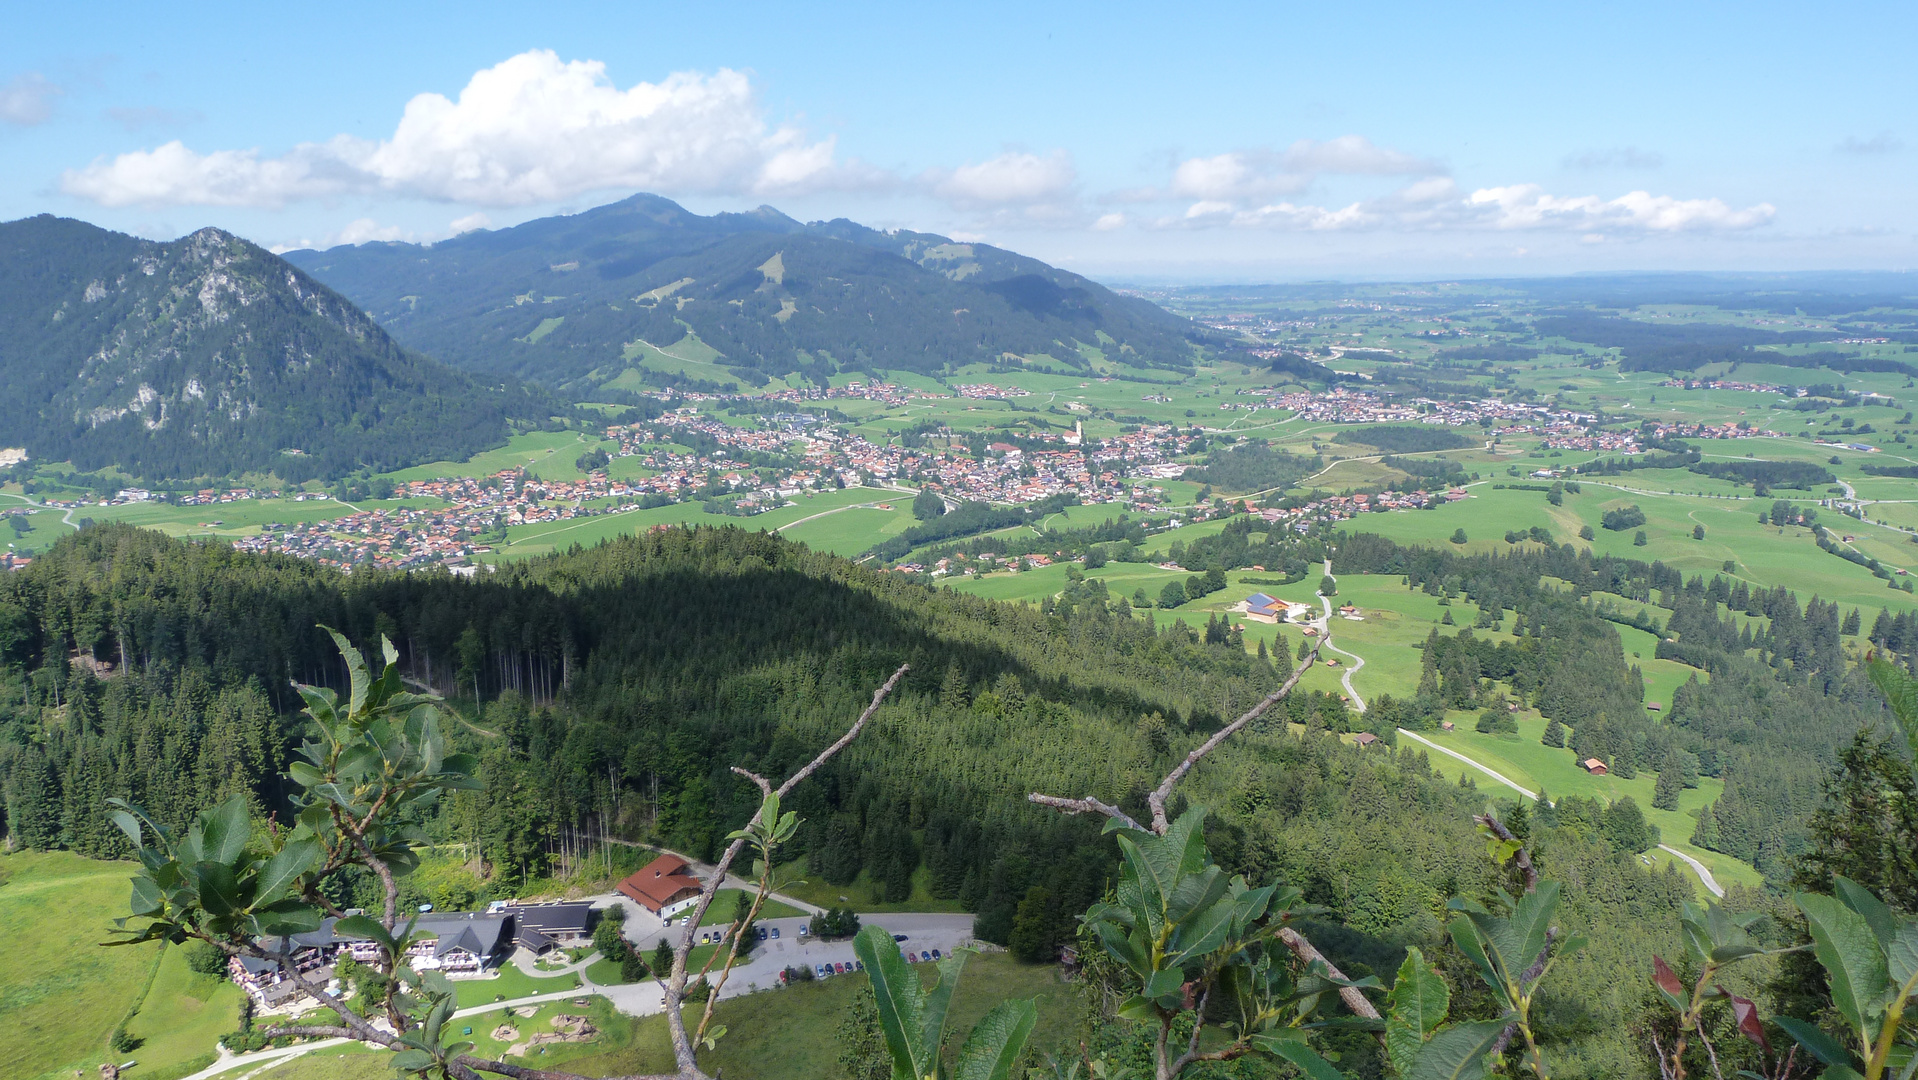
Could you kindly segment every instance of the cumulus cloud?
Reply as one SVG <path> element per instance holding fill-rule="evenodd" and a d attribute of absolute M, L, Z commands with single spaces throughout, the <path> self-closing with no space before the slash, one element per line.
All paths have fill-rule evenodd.
<path fill-rule="evenodd" d="M 60 87 L 49 81 L 37 72 L 30 72 L 15 77 L 0 88 L 0 121 L 21 126 L 30 126 L 42 123 L 51 117 L 54 100 L 63 92 Z"/>
<path fill-rule="evenodd" d="M 449 229 L 453 235 L 459 235 L 471 231 L 489 228 L 492 223 L 490 217 L 481 211 L 472 214 L 463 216 L 450 222 Z"/>
<path fill-rule="evenodd" d="M 1835 146 L 1835 150 L 1843 154 L 1865 156 L 1873 156 L 1891 154 L 1903 149 L 1903 142 L 1888 131 L 1883 131 L 1867 139 L 1861 139 L 1855 136 L 1848 136 Z"/>
<path fill-rule="evenodd" d="M 747 75 L 733 70 L 675 73 L 658 82 L 616 87 L 599 61 L 563 61 L 552 51 L 534 49 L 474 74 L 455 100 L 437 93 L 420 93 L 407 103 L 391 137 L 376 141 L 342 135 L 270 156 L 253 149 L 197 152 L 176 141 L 98 161 L 62 175 L 61 190 L 104 205 L 175 204 L 277 207 L 294 201 L 373 193 L 501 207 L 556 201 L 599 190 L 640 188 L 674 193 L 777 194 L 872 182 L 871 170 L 835 162 L 833 140 L 813 141 L 796 126 L 770 124 Z"/>
<path fill-rule="evenodd" d="M 1403 231 L 1565 231 L 1591 236 L 1743 231 L 1767 224 L 1777 213 L 1767 202 L 1737 210 L 1717 198 L 1683 199 L 1636 190 L 1614 198 L 1552 195 L 1534 183 L 1462 191 L 1450 177 L 1431 177 L 1406 186 L 1384 197 L 1332 207 L 1281 201 L 1251 207 L 1220 200 L 1196 200 L 1179 216 L 1159 219 L 1159 227 L 1220 227 L 1306 231 L 1349 231 L 1392 228 Z"/>
<path fill-rule="evenodd" d="M 1047 155 L 1010 151 L 980 163 L 962 165 L 952 169 L 932 170 L 922 175 L 922 181 L 933 194 L 957 206 L 968 208 L 1041 205 L 1055 203 L 1070 196 L 1077 182 L 1076 170 L 1069 155 L 1062 149 Z"/>
<path fill-rule="evenodd" d="M 1154 201 L 1168 198 L 1239 202 L 1291 195 L 1306 191 L 1321 175 L 1426 176 L 1444 173 L 1444 168 L 1436 162 L 1377 144 L 1360 135 L 1347 135 L 1328 140 L 1298 140 L 1283 150 L 1255 149 L 1188 158 L 1178 162 L 1167 186 L 1120 193 L 1117 197 L 1125 201 Z"/>
<path fill-rule="evenodd" d="M 1650 151 L 1643 151 L 1633 145 L 1599 150 L 1589 150 L 1565 157 L 1562 161 L 1564 168 L 1585 171 L 1595 171 L 1618 168 L 1631 169 L 1654 169 L 1662 167 L 1665 160 L 1662 154 Z"/>

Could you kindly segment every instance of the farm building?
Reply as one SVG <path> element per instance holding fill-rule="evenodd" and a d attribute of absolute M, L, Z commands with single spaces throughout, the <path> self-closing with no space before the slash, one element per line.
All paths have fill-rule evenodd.
<path fill-rule="evenodd" d="M 662 918 L 667 918 L 695 901 L 702 885 L 689 871 L 686 861 L 674 855 L 662 855 L 619 883 L 616 890 Z"/>
<path fill-rule="evenodd" d="M 1588 758 L 1580 763 L 1580 767 L 1592 775 L 1597 776 L 1608 775 L 1609 769 L 1605 763 L 1595 758 Z"/>

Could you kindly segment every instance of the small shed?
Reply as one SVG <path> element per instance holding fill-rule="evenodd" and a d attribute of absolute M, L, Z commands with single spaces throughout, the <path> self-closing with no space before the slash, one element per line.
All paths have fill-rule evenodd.
<path fill-rule="evenodd" d="M 1454 722 L 1447 720 L 1449 721 L 1442 721 L 1440 726 L 1442 731 L 1449 732 L 1456 730 Z"/>
<path fill-rule="evenodd" d="M 1608 775 L 1609 769 L 1605 763 L 1595 758 L 1588 758 L 1580 763 L 1580 767 L 1593 776 Z"/>
<path fill-rule="evenodd" d="M 1646 705 L 1646 709 L 1650 712 L 1661 712 L 1661 704 L 1657 702 L 1648 702 Z"/>
<path fill-rule="evenodd" d="M 1356 745 L 1363 747 L 1370 747 L 1380 741 L 1378 735 L 1367 732 L 1358 734 L 1355 738 Z"/>

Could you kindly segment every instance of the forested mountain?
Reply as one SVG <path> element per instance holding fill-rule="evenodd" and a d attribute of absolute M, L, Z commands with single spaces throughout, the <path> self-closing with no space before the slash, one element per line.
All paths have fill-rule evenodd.
<path fill-rule="evenodd" d="M 1117 853 L 1094 821 L 1046 814 L 1024 801 L 1029 790 L 1095 794 L 1138 812 L 1147 789 L 1212 730 L 1277 685 L 1284 673 L 1221 635 L 1179 625 L 1156 630 L 1093 578 L 1037 609 L 952 593 L 742 529 L 671 529 L 516 564 L 471 582 L 440 573 L 335 572 L 293 558 L 245 555 L 115 525 L 87 529 L 0 582 L 0 784 L 11 841 L 108 857 L 125 853 L 102 800 L 128 795 L 174 825 L 227 792 L 244 792 L 263 813 L 285 808 L 279 773 L 299 735 L 289 680 L 339 683 L 338 657 L 319 622 L 368 644 L 390 635 L 412 679 L 481 696 L 485 706 L 454 738 L 481 758 L 485 790 L 457 795 L 428 825 L 436 838 L 473 844 L 489 869 L 484 893 L 507 896 L 578 838 L 609 829 L 706 856 L 758 801 L 729 766 L 780 774 L 828 743 L 896 664 L 914 668 L 866 734 L 789 800 L 806 822 L 792 848 L 812 876 L 841 886 L 864 874 L 884 896 L 905 898 L 914 879 L 978 915 L 977 933 L 1037 959 L 1070 942 L 1076 916 L 1111 885 Z M 1443 905 L 1450 895 L 1487 895 L 1499 880 L 1471 826 L 1485 793 L 1436 779 L 1422 752 L 1351 746 L 1331 736 L 1362 723 L 1386 733 L 1438 707 L 1473 707 L 1496 677 L 1570 725 L 1591 753 L 1650 768 L 1677 753 L 1762 786 L 1768 762 L 1791 756 L 1813 777 L 1878 706 L 1823 645 L 1824 607 L 1797 629 L 1774 596 L 1767 659 L 1688 690 L 1665 727 L 1645 723 L 1617 637 L 1584 596 L 1595 590 L 1681 601 L 1688 589 L 1659 568 L 1558 548 L 1533 555 L 1464 557 L 1327 532 L 1253 543 L 1242 528 L 1184 553 L 1191 565 L 1336 556 L 1353 571 L 1404 575 L 1409 586 L 1474 597 L 1491 622 L 1512 617 L 1517 640 L 1496 645 L 1465 630 L 1426 643 L 1427 674 L 1414 701 L 1381 700 L 1362 718 L 1328 695 L 1296 695 L 1188 777 L 1181 796 L 1213 809 L 1207 841 L 1228 869 L 1297 885 L 1327 912 L 1313 936 L 1350 974 L 1390 970 L 1411 943 L 1444 954 Z M 1568 882 L 1567 928 L 1593 938 L 1550 1001 L 1566 1076 L 1611 1077 L 1644 1071 L 1634 1034 L 1652 951 L 1677 949 L 1677 911 L 1691 883 L 1638 865 L 1644 830 L 1622 828 L 1620 808 L 1570 797 L 1509 813 L 1538 836 L 1543 870 Z M 408 902 L 450 902 L 410 878 Z M 1684 639 L 1708 638 L 1687 608 Z M 1565 594 L 1538 586 L 1542 574 L 1571 585 Z"/>
<path fill-rule="evenodd" d="M 503 230 L 471 232 L 430 246 L 388 242 L 290 253 L 286 257 L 362 305 L 402 342 L 470 370 L 506 373 L 585 391 L 638 364 L 642 343 L 697 360 L 712 356 L 696 347 L 674 350 L 691 333 L 748 383 L 800 370 L 818 379 L 835 370 L 902 369 L 926 372 L 973 362 L 1045 354 L 1066 368 L 1086 365 L 1088 349 L 1132 365 L 1186 368 L 1196 342 L 1216 335 L 1145 300 L 1122 297 L 1085 278 L 998 248 L 909 231 L 880 232 L 845 220 L 802 224 L 766 206 L 752 213 L 698 216 L 663 198 L 643 194 L 575 215 L 541 219 Z"/>
<path fill-rule="evenodd" d="M 257 245 L 211 227 L 164 244 L 44 214 L 0 225 L 0 410 L 0 446 L 25 446 L 36 460 L 70 460 L 83 469 L 116 466 L 142 479 L 187 478 L 269 470 L 289 479 L 331 476 L 365 465 L 382 470 L 440 458 L 462 458 L 505 439 L 510 417 L 542 418 L 545 412 L 521 390 L 489 387 L 399 345 L 346 299 Z"/>

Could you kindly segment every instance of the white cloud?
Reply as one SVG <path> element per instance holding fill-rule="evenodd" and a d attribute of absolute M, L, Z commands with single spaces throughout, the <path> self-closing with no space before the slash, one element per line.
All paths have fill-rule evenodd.
<path fill-rule="evenodd" d="M 933 194 L 957 206 L 971 208 L 1054 204 L 1070 196 L 1077 181 L 1077 174 L 1069 155 L 1062 149 L 1043 156 L 1027 152 L 1006 152 L 981 163 L 964 165 L 948 170 L 932 170 L 922 175 L 922 180 Z"/>
<path fill-rule="evenodd" d="M 455 219 L 449 223 L 449 229 L 453 235 L 459 235 L 471 231 L 489 228 L 492 222 L 489 216 L 481 211 Z"/>
<path fill-rule="evenodd" d="M 1718 198 L 1684 200 L 1637 190 L 1607 201 L 1595 196 L 1560 197 L 1547 194 L 1536 184 L 1526 184 L 1475 190 L 1465 201 L 1468 208 L 1483 212 L 1482 222 L 1496 229 L 1562 228 L 1582 232 L 1596 231 L 1603 227 L 1634 232 L 1665 233 L 1685 231 L 1739 231 L 1765 224 L 1775 216 L 1775 208 L 1766 202 L 1736 211 Z"/>
<path fill-rule="evenodd" d="M 1234 151 L 1211 156 L 1194 157 L 1178 162 L 1165 189 L 1146 189 L 1120 193 L 1117 197 L 1127 201 L 1155 201 L 1168 198 L 1241 203 L 1303 193 L 1322 175 L 1431 176 L 1446 171 L 1438 163 L 1376 144 L 1361 135 L 1347 135 L 1328 140 L 1298 140 L 1282 151 L 1262 150 Z"/>
<path fill-rule="evenodd" d="M 1345 135 L 1326 141 L 1298 140 L 1278 157 L 1284 169 L 1291 172 L 1360 175 L 1423 175 L 1444 172 L 1443 167 L 1435 162 L 1374 144 L 1362 135 Z"/>
<path fill-rule="evenodd" d="M 1404 231 L 1504 231 L 1561 230 L 1600 238 L 1620 234 L 1634 235 L 1742 231 L 1768 224 L 1777 212 L 1768 202 L 1737 210 L 1717 198 L 1683 199 L 1638 190 L 1610 199 L 1594 196 L 1554 196 L 1533 183 L 1483 188 L 1464 194 L 1449 177 L 1433 177 L 1415 182 L 1387 196 L 1334 208 L 1283 201 L 1249 208 L 1218 200 L 1194 201 L 1180 217 L 1160 219 L 1160 227 L 1220 227 L 1306 231 L 1347 231 L 1389 229 Z"/>
<path fill-rule="evenodd" d="M 455 101 L 437 93 L 420 93 L 407 103 L 391 138 L 375 141 L 341 135 L 324 142 L 303 143 L 280 156 L 264 156 L 257 150 L 194 151 L 177 141 L 104 159 L 63 175 L 62 191 L 106 205 L 157 204 L 280 206 L 298 200 L 377 193 L 488 206 L 512 206 L 551 202 L 599 190 L 636 188 L 673 193 L 772 194 L 872 183 L 871 170 L 835 163 L 833 140 L 814 142 L 795 126 L 769 124 L 747 75 L 725 68 L 711 74 L 684 72 L 622 90 L 613 84 L 599 61 L 563 61 L 552 51 L 535 49 L 475 73 Z"/>
<path fill-rule="evenodd" d="M 63 91 L 37 72 L 29 72 L 16 77 L 0 88 L 0 121 L 23 126 L 32 126 L 46 121 L 51 115 L 53 102 Z"/>
<path fill-rule="evenodd" d="M 1848 136 L 1835 147 L 1837 152 L 1851 155 L 1874 156 L 1891 154 L 1903 149 L 1903 142 L 1889 131 L 1882 131 L 1867 139 L 1861 139 L 1855 136 Z"/>
<path fill-rule="evenodd" d="M 1126 214 L 1115 212 L 1102 215 L 1093 222 L 1092 228 L 1096 231 L 1112 231 L 1124 227 L 1127 223 Z"/>
<path fill-rule="evenodd" d="M 413 235 L 397 226 L 382 226 L 370 218 L 361 218 L 352 221 L 322 242 L 320 246 L 326 248 L 342 245 L 354 245 L 374 241 L 388 242 L 414 239 Z"/>

